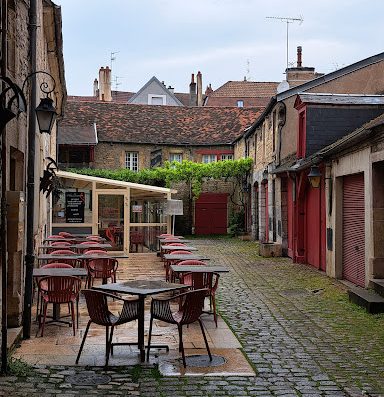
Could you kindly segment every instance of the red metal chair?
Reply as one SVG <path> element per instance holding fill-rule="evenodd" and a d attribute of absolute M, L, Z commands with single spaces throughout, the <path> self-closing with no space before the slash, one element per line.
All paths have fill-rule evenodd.
<path fill-rule="evenodd" d="M 79 245 L 96 245 L 100 244 L 99 242 L 90 240 L 90 241 L 81 242 Z M 79 253 L 83 253 L 88 251 L 92 249 L 88 248 L 78 248 Z M 97 247 L 99 248 L 96 249 L 102 251 L 107 252 L 107 249 Z"/>
<path fill-rule="evenodd" d="M 139 232 L 132 232 L 130 235 L 130 245 L 133 249 L 134 244 L 136 247 L 136 252 L 138 252 L 138 248 L 140 244 L 141 247 L 141 252 L 143 252 L 144 242 L 144 234 Z M 131 252 L 131 249 L 130 250 Z"/>
<path fill-rule="evenodd" d="M 94 281 L 96 278 L 101 279 L 103 284 L 107 283 L 108 278 L 111 278 L 112 282 L 116 282 L 116 274 L 118 266 L 118 260 L 111 258 L 102 258 L 98 259 L 92 259 L 86 260 L 86 267 L 88 271 L 88 287 L 92 286 Z M 105 255 L 105 251 L 99 250 L 90 250 L 85 253 L 85 258 L 87 255 L 96 254 Z"/>
<path fill-rule="evenodd" d="M 100 243 L 103 241 L 101 237 L 98 235 L 90 235 L 86 237 L 86 240 L 89 241 L 94 241 Z"/>
<path fill-rule="evenodd" d="M 180 266 L 205 266 L 208 264 L 204 262 L 199 260 L 184 260 L 182 261 L 175 262 Z M 173 283 L 176 279 L 176 276 L 172 271 L 170 268 L 171 272 L 171 280 Z M 182 284 L 183 274 L 181 273 L 179 273 L 179 279 Z"/>
<path fill-rule="evenodd" d="M 181 242 L 179 243 L 180 242 L 167 243 L 165 239 L 160 245 L 160 256 L 163 262 L 164 260 L 164 255 L 166 250 L 163 249 L 163 245 L 172 246 L 186 246 L 186 244 Z M 164 265 L 165 267 L 165 262 Z"/>
<path fill-rule="evenodd" d="M 105 234 L 108 239 L 113 244 L 111 245 L 116 246 L 115 232 L 115 228 L 114 226 L 110 226 L 105 230 Z"/>
<path fill-rule="evenodd" d="M 59 242 L 51 242 L 50 245 L 51 247 L 46 249 L 47 254 L 48 253 L 51 253 L 59 248 L 54 248 L 56 247 L 60 247 L 60 248 L 70 246 L 71 244 L 72 243 L 65 241 L 61 242 L 57 241 Z"/>
<path fill-rule="evenodd" d="M 41 266 L 41 268 L 73 268 L 73 266 L 69 264 L 65 263 L 56 262 L 52 263 L 49 263 Z M 41 305 L 40 300 L 40 294 L 38 290 L 37 297 L 37 303 L 36 316 L 36 320 L 38 320 L 42 308 L 39 306 Z M 35 279 L 37 286 L 37 288 L 42 277 Z"/>
<path fill-rule="evenodd" d="M 134 320 L 138 319 L 138 312 L 139 300 L 125 300 L 115 295 L 100 291 L 94 290 L 83 290 L 82 293 L 84 294 L 90 318 L 87 325 L 76 360 L 77 365 L 91 324 L 92 323 L 106 327 L 106 359 L 105 366 L 109 365 L 108 364 L 110 352 L 113 354 L 113 345 L 137 345 L 137 342 L 133 343 L 119 343 L 113 344 L 112 342 L 114 327 Z M 115 315 L 108 309 L 108 297 L 116 301 L 120 301 L 124 304 L 119 315 Z M 111 327 L 110 334 L 109 333 L 109 327 Z"/>
<path fill-rule="evenodd" d="M 153 320 L 156 319 L 169 323 L 177 325 L 179 336 L 179 350 L 182 354 L 183 365 L 186 367 L 186 363 L 182 335 L 182 329 L 183 325 L 187 325 L 198 321 L 203 335 L 206 347 L 211 362 L 212 361 L 212 357 L 200 316 L 203 312 L 204 300 L 208 292 L 204 289 L 190 291 L 167 299 L 152 299 L 151 306 L 151 314 L 148 341 L 147 360 L 148 362 L 149 358 L 151 343 Z M 182 301 L 178 311 L 173 312 L 170 303 L 175 300 Z"/>
<path fill-rule="evenodd" d="M 48 238 L 63 239 L 64 239 L 66 238 L 62 236 L 58 234 L 59 235 L 52 235 L 48 236 Z"/>
<path fill-rule="evenodd" d="M 171 280 L 173 276 L 170 267 L 173 264 L 175 264 L 179 261 L 177 260 L 169 260 L 169 259 L 165 261 L 166 277 L 166 281 L 169 281 L 170 278 Z M 176 251 L 172 251 L 168 254 L 171 255 L 175 255 L 179 254 L 184 255 L 189 255 L 193 254 L 189 251 L 185 250 L 178 250 Z"/>
<path fill-rule="evenodd" d="M 220 277 L 219 273 L 203 272 L 191 272 L 189 273 L 184 273 L 180 279 L 180 283 L 190 286 L 191 289 L 195 290 L 204 288 L 207 292 L 206 297 L 210 297 L 210 308 L 212 312 L 212 305 L 213 309 L 214 321 L 217 328 L 217 317 L 216 308 L 215 295 L 218 285 L 219 277 Z"/>
<path fill-rule="evenodd" d="M 58 261 L 59 259 L 60 263 L 65 263 L 71 265 L 72 267 L 76 267 L 78 264 L 78 260 L 76 259 L 62 259 L 61 260 L 60 255 L 76 255 L 76 252 L 72 251 L 68 249 L 58 249 L 60 250 L 55 250 L 49 253 L 52 255 L 56 255 L 58 256 L 56 260 L 56 258 L 51 260 L 49 263 L 54 263 Z"/>
<path fill-rule="evenodd" d="M 66 238 L 74 238 L 73 234 L 72 234 L 68 232 L 59 232 L 58 234 L 63 237 Z"/>
<path fill-rule="evenodd" d="M 77 300 L 79 292 L 81 288 L 81 282 L 80 278 L 72 276 L 63 276 L 59 277 L 55 276 L 44 277 L 39 280 L 39 291 L 43 304 L 43 320 L 41 323 L 41 316 L 39 316 L 39 331 L 41 328 L 41 336 L 43 336 L 47 314 L 47 307 L 49 303 L 56 304 L 61 304 L 65 303 L 70 305 L 70 309 L 72 318 L 73 335 L 75 335 L 75 325 L 74 302 Z"/>

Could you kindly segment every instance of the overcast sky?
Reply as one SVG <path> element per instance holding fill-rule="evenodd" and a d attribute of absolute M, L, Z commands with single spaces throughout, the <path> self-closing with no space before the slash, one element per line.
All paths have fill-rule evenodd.
<path fill-rule="evenodd" d="M 286 23 L 276 19 L 266 19 L 271 16 L 282 17 L 303 18 L 303 23 L 295 22 L 289 24 L 289 46 L 288 61 L 295 66 L 297 45 L 303 47 L 303 66 L 314 66 L 318 72 L 327 73 L 383 51 L 384 25 L 383 21 L 384 1 L 380 0 L 268 0 L 58 0 L 54 1 L 62 7 L 65 69 L 68 95 L 92 95 L 93 82 L 101 66 L 111 66 L 111 52 L 116 52 L 112 67 L 112 76 L 118 77 L 118 90 L 136 92 L 153 76 L 175 88 L 175 92 L 188 92 L 192 73 L 202 72 L 204 89 L 210 82 L 214 90 L 229 80 L 243 80 L 244 76 L 253 81 L 283 81 L 286 64 Z"/>

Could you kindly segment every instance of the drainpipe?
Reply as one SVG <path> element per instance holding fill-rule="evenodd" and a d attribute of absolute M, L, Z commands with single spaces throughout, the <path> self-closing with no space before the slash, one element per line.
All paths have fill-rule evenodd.
<path fill-rule="evenodd" d="M 1 373 L 5 374 L 7 371 L 7 319 L 7 267 L 8 263 L 7 252 L 7 230 L 6 232 L 7 216 L 6 212 L 7 210 L 6 196 L 7 180 L 7 162 L 6 160 L 7 150 L 6 127 L 4 127 L 2 132 L 1 145 L 1 214 L 0 235 L 2 236 L 0 245 L 1 251 L 1 267 L 2 291 L 1 296 L 2 300 L 1 317 Z M 7 0 L 2 0 L 1 12 L 2 18 L 1 23 L 2 35 L 1 46 L 2 60 L 0 66 L 1 70 L 0 76 L 6 76 L 7 68 L 7 44 L 6 40 L 7 32 Z M 1 93 L 5 88 L 4 83 L 1 83 L 0 88 Z"/>
<path fill-rule="evenodd" d="M 28 139 L 28 147 L 27 184 L 27 216 L 26 239 L 25 272 L 24 310 L 23 313 L 23 339 L 29 339 L 31 331 L 31 312 L 32 300 L 33 278 L 34 256 L 34 214 L 35 178 L 35 148 L 36 118 L 35 113 L 37 88 L 36 79 L 36 75 L 31 75 L 31 84 L 29 112 Z M 37 19 L 37 0 L 30 0 L 29 26 L 30 30 L 30 56 L 31 74 L 37 70 L 36 65 Z"/>

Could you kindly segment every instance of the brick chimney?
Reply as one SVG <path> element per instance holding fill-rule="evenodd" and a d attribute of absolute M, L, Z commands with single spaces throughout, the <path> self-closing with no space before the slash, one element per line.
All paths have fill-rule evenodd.
<path fill-rule="evenodd" d="M 203 101 L 202 84 L 202 75 L 200 71 L 198 71 L 197 76 L 197 106 L 200 107 L 203 105 Z"/>
<path fill-rule="evenodd" d="M 297 50 L 297 67 L 291 67 L 286 69 L 286 80 L 290 87 L 294 87 L 319 77 L 323 75 L 322 73 L 315 72 L 315 67 L 310 67 L 302 66 L 302 47 L 298 45 Z"/>
<path fill-rule="evenodd" d="M 93 96 L 96 97 L 98 96 L 98 82 L 97 78 L 94 79 L 93 88 Z"/>
<path fill-rule="evenodd" d="M 212 94 L 213 92 L 213 90 L 211 86 L 211 84 L 210 82 L 209 86 L 206 87 L 205 95 L 208 96 Z"/>
<path fill-rule="evenodd" d="M 297 67 L 300 68 L 302 67 L 302 48 L 303 47 L 299 46 L 297 48 Z"/>
<path fill-rule="evenodd" d="M 106 68 L 101 67 L 99 71 L 99 100 L 106 101 L 112 101 L 111 84 L 111 71 L 107 65 Z"/>
<path fill-rule="evenodd" d="M 194 74 L 192 74 L 191 77 L 191 82 L 189 86 L 190 88 L 189 102 L 189 106 L 196 106 L 197 104 L 197 103 L 196 84 L 194 80 Z"/>

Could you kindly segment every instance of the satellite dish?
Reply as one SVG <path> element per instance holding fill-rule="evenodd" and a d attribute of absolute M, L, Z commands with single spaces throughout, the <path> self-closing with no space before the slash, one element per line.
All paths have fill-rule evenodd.
<path fill-rule="evenodd" d="M 289 89 L 290 88 L 289 83 L 285 80 L 283 80 L 277 87 L 277 93 L 280 93 Z"/>

